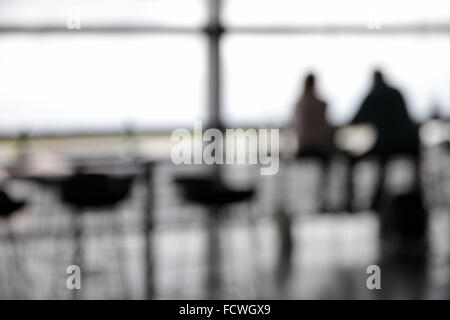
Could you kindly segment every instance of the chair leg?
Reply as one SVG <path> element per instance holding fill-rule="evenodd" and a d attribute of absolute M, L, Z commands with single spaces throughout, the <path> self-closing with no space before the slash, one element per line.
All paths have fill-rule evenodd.
<path fill-rule="evenodd" d="M 258 299 L 260 297 L 256 296 L 262 292 L 259 287 L 260 280 L 263 278 L 261 274 L 260 265 L 260 259 L 259 259 L 262 246 L 261 245 L 258 227 L 258 217 L 253 213 L 255 212 L 254 207 L 251 203 L 246 203 L 248 215 L 248 232 L 249 242 L 251 263 L 252 284 L 254 288 L 255 294 L 254 298 Z"/>
<path fill-rule="evenodd" d="M 117 249 L 115 253 L 117 259 L 120 277 L 120 284 L 124 299 L 129 299 L 131 296 L 130 292 L 129 283 L 127 280 L 127 260 L 128 262 L 127 255 L 127 251 L 124 244 L 125 240 L 123 229 L 117 218 L 114 224 L 114 237 L 116 244 L 115 246 Z"/>
<path fill-rule="evenodd" d="M 208 239 L 207 264 L 208 268 L 207 273 L 207 277 L 206 281 L 208 298 L 211 299 L 219 299 L 222 289 L 221 264 L 221 259 L 220 232 L 220 223 L 219 219 L 220 213 L 220 208 L 212 208 L 213 212 L 208 215 L 208 227 L 207 229 L 208 233 L 207 235 Z"/>
<path fill-rule="evenodd" d="M 29 287 L 32 283 L 27 272 L 26 271 L 23 265 L 24 261 L 20 260 L 18 249 L 18 243 L 16 235 L 13 231 L 8 228 L 7 238 L 7 242 L 10 247 L 15 273 L 19 276 L 18 281 L 21 284 L 17 285 L 20 299 L 26 299 L 26 294 L 29 290 Z"/>
<path fill-rule="evenodd" d="M 84 255 L 83 222 L 83 217 L 80 212 L 72 213 L 72 226 L 74 246 L 72 261 L 73 264 L 79 266 L 83 271 L 84 263 Z M 72 298 L 75 300 L 79 300 L 81 297 L 81 290 L 75 289 L 72 292 Z"/>
<path fill-rule="evenodd" d="M 11 265 L 11 258 L 14 254 L 11 249 L 10 233 L 9 229 L 2 243 L 2 253 L 1 260 L 3 264 L 0 270 L 2 272 L 1 279 L 2 279 L 1 284 L 2 294 L 4 294 L 1 299 L 15 299 L 19 298 L 17 295 L 17 286 L 15 272 L 14 268 Z"/>

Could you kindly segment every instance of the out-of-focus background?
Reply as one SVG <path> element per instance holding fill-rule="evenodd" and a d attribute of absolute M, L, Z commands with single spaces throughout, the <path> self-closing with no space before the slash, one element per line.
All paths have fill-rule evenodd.
<path fill-rule="evenodd" d="M 0 247 L 0 299 L 152 299 L 259 298 L 282 299 L 448 299 L 450 295 L 450 4 L 448 0 L 381 1 L 207 0 L 0 0 Z M 410 118 L 417 126 L 420 139 L 421 215 L 418 219 L 411 203 L 387 201 L 383 209 L 375 210 L 370 205 L 378 179 L 397 195 L 412 177 L 411 161 L 401 156 L 389 158 L 386 175 L 380 175 L 377 161 L 363 159 L 350 171 L 346 157 L 338 151 L 329 166 L 327 183 L 321 187 L 322 168 L 319 160 L 295 158 L 296 136 L 291 127 L 298 98 L 302 94 L 304 77 L 311 72 L 316 75 L 316 90 L 327 103 L 326 119 L 337 131 L 334 140 L 338 148 L 349 149 L 371 144 L 367 132 L 348 126 L 372 86 L 372 70 L 382 69 L 387 82 L 402 92 Z M 280 171 L 274 176 L 261 176 L 259 165 L 173 165 L 170 156 L 174 144 L 170 139 L 172 131 L 179 128 L 191 129 L 198 119 L 211 128 L 280 128 Z M 68 265 L 81 266 L 82 290 L 69 290 L 66 285 Z M 369 290 L 366 285 L 368 265 L 380 265 L 382 290 Z M 355 186 L 351 211 L 345 207 L 347 176 Z M 193 178 L 209 176 L 212 171 L 211 189 Z"/>

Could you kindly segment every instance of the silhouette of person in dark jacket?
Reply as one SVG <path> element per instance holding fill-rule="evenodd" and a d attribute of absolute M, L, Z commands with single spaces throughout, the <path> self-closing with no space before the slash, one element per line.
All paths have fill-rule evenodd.
<path fill-rule="evenodd" d="M 385 176 L 385 167 L 388 160 L 397 155 L 406 155 L 413 159 L 416 169 L 418 169 L 419 147 L 420 147 L 418 131 L 418 126 L 413 122 L 408 113 L 406 105 L 402 95 L 398 90 L 388 85 L 385 81 L 383 75 L 380 71 L 376 70 L 373 75 L 373 85 L 371 90 L 363 101 L 361 106 L 351 123 L 356 124 L 364 123 L 373 126 L 377 133 L 377 138 L 375 144 L 368 152 L 357 158 L 351 158 L 351 170 L 356 161 L 364 157 L 373 156 L 379 161 L 380 167 L 380 177 L 375 196 L 371 207 L 376 209 L 382 193 L 382 186 Z M 351 178 L 352 169 L 349 174 L 348 189 L 348 200 L 351 202 L 353 195 L 353 188 Z M 349 211 L 353 210 L 349 202 Z M 416 178 L 418 178 L 417 171 Z"/>
<path fill-rule="evenodd" d="M 402 154 L 417 155 L 419 150 L 418 128 L 411 119 L 409 115 L 402 94 L 396 89 L 391 87 L 386 83 L 382 74 L 380 71 L 375 71 L 373 78 L 373 85 L 372 89 L 364 100 L 352 123 L 366 123 L 371 125 L 377 130 L 377 140 L 374 146 L 366 155 L 374 155 L 384 157 L 388 157 L 394 154 Z"/>

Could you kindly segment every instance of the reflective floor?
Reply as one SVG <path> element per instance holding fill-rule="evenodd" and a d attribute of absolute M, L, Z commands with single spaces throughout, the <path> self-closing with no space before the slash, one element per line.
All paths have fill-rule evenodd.
<path fill-rule="evenodd" d="M 227 207 L 228 213 L 211 222 L 207 210 L 197 205 L 186 204 L 179 196 L 171 180 L 183 169 L 167 165 L 160 165 L 155 172 L 155 193 L 154 228 L 151 233 L 152 281 L 155 299 L 196 299 L 211 298 L 254 299 L 446 299 L 450 298 L 450 214 L 448 206 L 435 206 L 430 212 L 429 235 L 430 243 L 427 255 L 421 259 L 400 259 L 382 254 L 379 238 L 379 220 L 375 213 L 365 210 L 352 214 L 341 212 L 330 214 L 317 213 L 314 187 L 307 181 L 314 181 L 314 164 L 306 163 L 275 179 L 260 177 L 246 167 L 228 171 L 226 177 L 235 184 L 244 185 L 250 181 L 256 182 L 258 192 L 255 201 Z M 143 222 L 145 207 L 146 187 L 139 181 L 133 188 L 132 197 L 113 211 L 87 213 L 82 217 L 84 261 L 81 267 L 82 289 L 75 292 L 66 288 L 66 267 L 71 265 L 75 246 L 71 233 L 72 217 L 69 210 L 60 203 L 56 192 L 28 183 L 18 182 L 9 186 L 13 193 L 31 195 L 32 202 L 24 212 L 10 221 L 1 223 L 0 262 L 0 298 L 85 299 L 141 299 L 146 297 L 145 269 L 148 265 L 144 249 Z M 381 290 L 368 290 L 366 283 L 368 278 L 367 267 L 376 264 L 381 267 Z M 336 167 L 329 185 L 329 201 L 333 203 L 333 194 L 339 193 L 339 181 L 342 170 Z M 285 214 L 279 215 L 281 207 Z"/>

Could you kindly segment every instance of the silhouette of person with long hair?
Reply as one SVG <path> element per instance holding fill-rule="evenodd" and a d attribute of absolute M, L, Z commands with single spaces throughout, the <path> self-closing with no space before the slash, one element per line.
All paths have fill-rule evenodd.
<path fill-rule="evenodd" d="M 382 186 L 385 176 L 385 169 L 387 161 L 395 155 L 405 155 L 411 157 L 414 162 L 416 170 L 418 170 L 419 144 L 418 126 L 413 122 L 408 113 L 406 105 L 402 95 L 398 90 L 392 87 L 387 84 L 381 71 L 375 70 L 373 74 L 373 84 L 370 91 L 363 101 L 362 104 L 351 123 L 356 124 L 364 123 L 373 126 L 377 133 L 377 138 L 373 147 L 367 152 L 357 158 L 351 158 L 351 169 L 357 160 L 370 156 L 374 156 L 378 160 L 380 167 L 380 177 L 372 204 L 372 208 L 376 208 L 382 194 Z M 352 169 L 349 174 L 348 189 L 348 201 L 349 211 L 353 211 L 350 203 L 353 196 Z M 416 178 L 418 178 L 417 171 Z"/>
<path fill-rule="evenodd" d="M 308 74 L 305 79 L 303 92 L 296 105 L 294 119 L 294 124 L 297 135 L 298 147 L 297 158 L 312 158 L 319 161 L 322 173 L 319 185 L 320 203 L 323 209 L 324 204 L 322 188 L 326 180 L 329 164 L 333 149 L 332 139 L 333 137 L 333 127 L 328 123 L 326 115 L 327 111 L 327 104 L 319 98 L 316 92 L 316 83 L 314 74 Z"/>
<path fill-rule="evenodd" d="M 315 157 L 326 160 L 330 157 L 332 149 L 332 128 L 327 121 L 326 116 L 327 104 L 318 97 L 316 92 L 315 77 L 313 74 L 308 74 L 305 80 L 303 92 L 296 105 L 294 122 L 298 140 L 298 157 Z"/>

